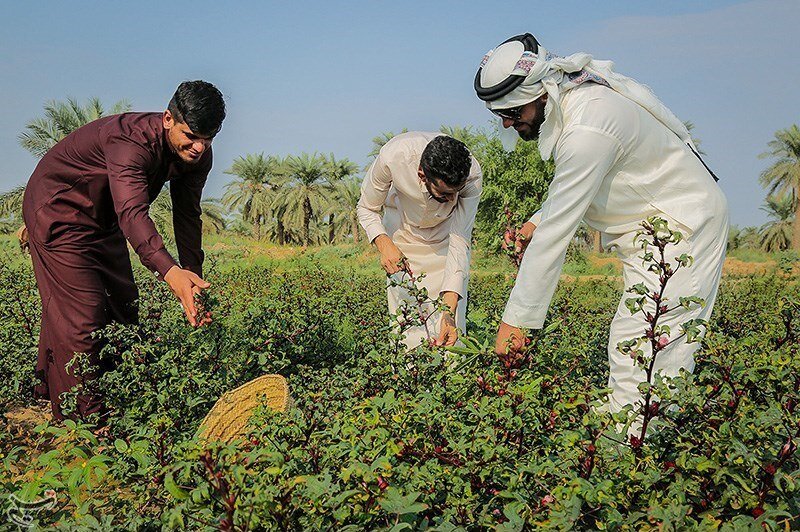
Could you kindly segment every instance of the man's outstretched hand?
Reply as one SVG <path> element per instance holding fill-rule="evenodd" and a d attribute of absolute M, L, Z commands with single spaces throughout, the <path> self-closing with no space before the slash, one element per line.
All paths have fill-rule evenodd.
<path fill-rule="evenodd" d="M 400 271 L 407 271 L 411 274 L 407 259 L 387 234 L 381 234 L 373 241 L 381 255 L 381 265 L 387 275 L 391 275 Z"/>
<path fill-rule="evenodd" d="M 442 346 L 454 346 L 458 338 L 458 331 L 454 317 L 456 313 L 458 302 L 460 298 L 458 292 L 446 291 L 440 294 L 444 304 L 449 310 L 444 310 L 439 323 L 440 333 L 437 338 L 433 339 L 433 345 Z"/>
<path fill-rule="evenodd" d="M 510 325 L 504 322 L 501 322 L 497 335 L 495 349 L 495 354 L 505 354 L 509 352 L 519 352 L 531 342 L 521 329 Z"/>
<path fill-rule="evenodd" d="M 434 341 L 434 345 L 439 346 L 446 346 L 444 347 L 454 346 L 458 338 L 458 331 L 453 317 L 449 312 L 444 312 L 441 318 L 440 325 L 440 334 Z"/>
<path fill-rule="evenodd" d="M 210 323 L 211 319 L 206 316 L 197 316 L 198 310 L 195 304 L 195 295 L 200 293 L 212 285 L 190 270 L 180 268 L 179 266 L 174 266 L 165 274 L 164 279 L 168 284 L 173 293 L 180 301 L 189 322 L 194 327 L 198 327 Z"/>
<path fill-rule="evenodd" d="M 516 233 L 515 243 L 514 241 L 515 252 L 523 255 L 527 247 L 537 226 L 529 221 L 524 223 Z"/>

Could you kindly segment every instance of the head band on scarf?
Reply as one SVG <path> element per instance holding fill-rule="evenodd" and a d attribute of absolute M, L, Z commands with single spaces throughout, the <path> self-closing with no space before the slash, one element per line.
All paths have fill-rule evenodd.
<path fill-rule="evenodd" d="M 545 109 L 545 120 L 540 129 L 538 144 L 542 158 L 546 160 L 550 158 L 553 149 L 563 130 L 563 119 L 561 111 L 561 95 L 584 82 L 590 81 L 605 85 L 643 107 L 693 149 L 696 150 L 686 126 L 658 99 L 648 87 L 630 78 L 615 72 L 613 62 L 593 59 L 588 53 L 578 53 L 564 57 L 552 54 L 539 44 L 537 52 L 524 51 L 510 72 L 505 73 L 505 77 L 514 76 L 524 76 L 522 83 L 506 94 L 485 103 L 489 109 L 500 109 L 516 107 L 530 103 L 547 93 L 548 99 Z M 482 60 L 479 71 L 481 81 L 502 75 L 500 61 L 493 61 L 496 52 L 508 42 L 488 52 Z"/>

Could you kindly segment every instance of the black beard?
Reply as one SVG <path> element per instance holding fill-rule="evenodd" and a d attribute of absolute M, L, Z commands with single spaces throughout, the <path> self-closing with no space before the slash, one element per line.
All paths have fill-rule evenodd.
<path fill-rule="evenodd" d="M 538 139 L 540 132 L 541 127 L 544 121 L 544 119 L 535 120 L 531 122 L 519 122 L 529 127 L 525 132 L 518 132 L 518 136 L 525 141 L 532 141 Z"/>
<path fill-rule="evenodd" d="M 526 141 L 532 141 L 538 139 L 541 127 L 545 119 L 546 102 L 544 102 L 540 99 L 535 101 L 536 111 L 536 117 L 530 122 L 524 122 L 522 121 L 518 122 L 527 125 L 528 129 L 525 133 L 517 132 L 520 138 Z"/>
<path fill-rule="evenodd" d="M 427 191 L 430 197 L 436 201 L 441 204 L 446 203 L 450 200 L 444 198 L 440 198 L 434 195 L 431 190 L 429 183 L 426 182 L 425 185 Z"/>

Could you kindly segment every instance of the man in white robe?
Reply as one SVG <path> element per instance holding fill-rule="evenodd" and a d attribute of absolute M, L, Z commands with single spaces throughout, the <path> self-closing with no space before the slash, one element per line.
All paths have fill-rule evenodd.
<path fill-rule="evenodd" d="M 464 331 L 472 231 L 482 188 L 481 167 L 462 142 L 439 133 L 409 132 L 394 137 L 383 146 L 364 178 L 357 210 L 360 223 L 366 232 L 369 241 L 375 244 L 381 254 L 381 264 L 387 274 L 398 280 L 411 273 L 415 276 L 426 274 L 419 284 L 427 289 L 430 299 L 441 297 L 449 312 L 439 312 L 429 303 L 421 311 L 431 314 L 425 325 L 412 327 L 404 332 L 404 344 L 411 349 L 426 341 L 439 345 L 454 345 L 458 337 L 458 330 Z M 390 314 L 397 314 L 402 301 L 412 302 L 412 298 L 404 288 L 389 285 L 387 289 Z"/>
<path fill-rule="evenodd" d="M 614 71 L 612 62 L 595 60 L 584 52 L 561 58 L 549 53 L 529 34 L 510 38 L 485 56 L 474 82 L 476 90 L 489 109 L 501 118 L 504 130 L 512 127 L 523 140 L 537 140 L 543 159 L 555 158 L 555 174 L 542 209 L 523 226 L 523 234 L 530 239 L 497 334 L 496 351 L 521 348 L 524 341 L 521 329 L 541 329 L 562 269 L 567 248 L 581 220 L 600 232 L 604 249 L 615 251 L 622 259 L 625 288 L 640 282 L 655 291 L 659 278 L 642 266 L 641 250 L 633 242 L 642 221 L 651 216 L 660 216 L 685 237 L 678 245 L 667 247 L 669 260 L 685 252 L 695 258 L 692 267 L 681 269 L 669 282 L 665 296 L 677 303 L 679 296 L 697 296 L 706 300 L 703 308 L 671 312 L 659 324 L 669 326 L 676 337 L 682 323 L 694 318 L 709 319 L 715 300 L 725 255 L 728 229 L 728 204 L 714 177 L 699 157 L 686 127 L 644 86 Z M 647 376 L 630 357 L 616 350 L 619 341 L 640 337 L 647 325 L 640 315 L 632 315 L 623 302 L 631 295 L 624 294 L 611 325 L 608 352 L 610 368 L 610 410 L 615 413 L 625 406 L 643 402 L 637 387 Z M 692 371 L 697 343 L 689 344 L 681 339 L 659 353 L 654 368 L 665 376 L 676 376 L 681 368 Z"/>

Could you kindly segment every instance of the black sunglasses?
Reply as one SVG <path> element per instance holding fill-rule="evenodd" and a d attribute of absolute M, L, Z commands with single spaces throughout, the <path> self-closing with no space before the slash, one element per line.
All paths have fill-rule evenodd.
<path fill-rule="evenodd" d="M 510 120 L 517 121 L 521 119 L 521 111 L 523 106 L 517 106 L 519 107 L 500 109 L 491 109 L 490 111 L 497 116 L 501 118 Z"/>

